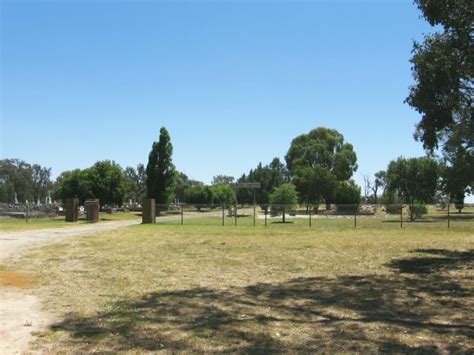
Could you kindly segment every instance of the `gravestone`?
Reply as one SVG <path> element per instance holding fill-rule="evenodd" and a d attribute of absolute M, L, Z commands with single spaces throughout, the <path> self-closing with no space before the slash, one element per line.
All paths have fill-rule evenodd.
<path fill-rule="evenodd" d="M 77 198 L 68 198 L 70 199 L 66 199 L 66 206 L 65 221 L 68 222 L 76 222 L 78 221 L 79 211 L 78 206 L 79 208 L 79 199 Z"/>
<path fill-rule="evenodd" d="M 143 224 L 152 223 L 156 223 L 156 222 L 155 199 L 146 198 L 143 200 L 142 215 L 142 222 Z"/>
<path fill-rule="evenodd" d="M 100 207 L 99 199 L 93 199 L 89 200 L 86 200 L 84 204 L 85 208 L 86 216 L 86 221 L 89 222 L 97 222 L 99 219 L 99 205 Z"/>

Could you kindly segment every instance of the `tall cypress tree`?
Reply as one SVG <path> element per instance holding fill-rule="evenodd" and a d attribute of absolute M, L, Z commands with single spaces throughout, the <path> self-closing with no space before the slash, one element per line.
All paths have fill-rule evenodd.
<path fill-rule="evenodd" d="M 168 204 L 173 199 L 173 190 L 175 182 L 176 172 L 175 167 L 172 162 L 173 147 L 171 143 L 170 136 L 165 127 L 161 127 L 160 132 L 159 141 L 153 143 L 146 170 L 147 177 L 146 181 L 147 191 L 147 197 L 154 198 L 157 204 Z"/>

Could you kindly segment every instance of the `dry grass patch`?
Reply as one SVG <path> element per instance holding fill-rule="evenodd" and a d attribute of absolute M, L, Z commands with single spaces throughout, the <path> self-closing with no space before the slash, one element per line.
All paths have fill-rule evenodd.
<path fill-rule="evenodd" d="M 85 217 L 82 216 L 77 223 L 69 223 L 65 222 L 65 217 L 57 216 L 59 217 L 37 218 L 31 218 L 27 221 L 23 219 L 8 217 L 0 217 L 0 231 L 6 232 L 13 231 L 33 230 L 50 228 L 71 227 L 86 224 Z M 141 214 L 130 212 L 117 212 L 112 214 L 100 212 L 100 221 L 106 222 L 107 221 L 115 221 L 137 219 L 141 218 Z"/>
<path fill-rule="evenodd" d="M 449 230 L 415 228 L 411 230 L 389 229 L 342 229 L 275 228 L 139 225 L 79 238 L 41 248 L 32 253 L 19 266 L 26 272 L 35 272 L 43 284 L 38 292 L 45 301 L 48 310 L 58 315 L 61 320 L 39 338 L 35 348 L 57 352 L 127 351 L 268 352 L 286 351 L 305 352 L 474 352 L 474 311 L 473 302 L 474 280 L 474 234 L 471 226 Z"/>
<path fill-rule="evenodd" d="M 31 279 L 28 277 L 24 275 L 11 271 L 0 271 L 0 288 L 5 287 L 9 287 L 22 288 L 24 289 L 32 287 L 33 283 Z"/>

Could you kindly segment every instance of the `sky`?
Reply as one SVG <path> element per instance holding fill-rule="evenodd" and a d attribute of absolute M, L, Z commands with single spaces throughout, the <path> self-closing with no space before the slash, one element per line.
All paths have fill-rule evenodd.
<path fill-rule="evenodd" d="M 336 128 L 356 150 L 359 167 L 353 178 L 363 184 L 362 174 L 370 175 L 386 167 L 389 161 L 400 156 L 411 157 L 425 155 L 421 144 L 412 138 L 420 115 L 403 102 L 413 81 L 409 60 L 413 42 L 432 30 L 411 0 L 347 1 L 133 1 L 18 1 L 2 0 L 1 5 L 1 95 L 0 158 L 18 158 L 53 168 L 54 177 L 64 170 L 87 167 L 99 160 L 112 159 L 124 167 L 146 162 L 153 141 L 158 139 L 160 127 L 165 126 L 170 133 L 174 149 L 173 159 L 177 169 L 196 179 L 209 183 L 214 175 L 223 174 L 238 177 L 260 163 L 269 163 L 274 156 L 283 159 L 293 138 L 318 127 Z"/>

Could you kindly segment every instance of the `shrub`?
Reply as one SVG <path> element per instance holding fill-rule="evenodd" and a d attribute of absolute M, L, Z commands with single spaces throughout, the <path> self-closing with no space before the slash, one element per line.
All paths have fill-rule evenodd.
<path fill-rule="evenodd" d="M 456 202 L 455 204 L 455 207 L 458 211 L 458 213 L 461 213 L 461 210 L 465 207 L 464 202 L 464 201 L 460 202 Z"/>
<path fill-rule="evenodd" d="M 401 205 L 399 204 L 390 204 L 386 205 L 386 213 L 391 214 L 400 214 L 401 212 Z"/>
<path fill-rule="evenodd" d="M 337 187 L 335 195 L 336 208 L 337 212 L 349 213 L 353 213 L 358 211 L 361 198 L 361 189 L 352 180 L 347 183 L 342 183 Z"/>
<path fill-rule="evenodd" d="M 283 211 L 283 223 L 286 223 L 285 216 L 285 212 L 293 208 L 297 205 L 298 198 L 298 194 L 294 185 L 287 183 L 289 184 L 284 184 L 279 187 L 274 188 L 273 192 L 270 194 L 269 198 L 271 206 L 271 215 L 277 214 Z"/>
<path fill-rule="evenodd" d="M 418 218 L 425 214 L 429 213 L 428 212 L 426 205 L 425 205 L 421 203 L 413 203 L 415 204 L 409 206 L 409 210 L 410 220 L 413 221 Z"/>

